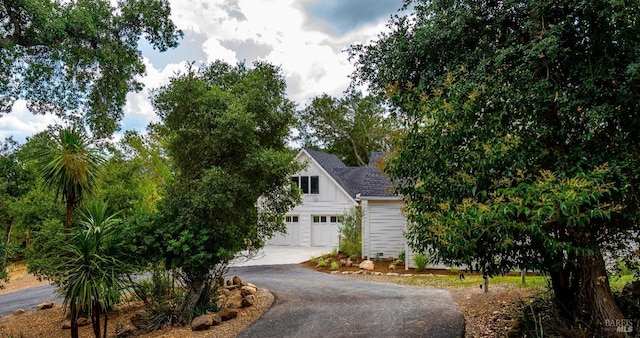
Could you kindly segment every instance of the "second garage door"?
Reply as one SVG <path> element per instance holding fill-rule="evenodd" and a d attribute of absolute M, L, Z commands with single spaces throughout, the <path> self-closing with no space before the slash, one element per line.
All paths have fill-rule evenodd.
<path fill-rule="evenodd" d="M 324 246 L 337 247 L 339 242 L 338 227 L 339 223 L 338 220 L 338 216 L 312 216 L 311 235 L 311 246 Z"/>

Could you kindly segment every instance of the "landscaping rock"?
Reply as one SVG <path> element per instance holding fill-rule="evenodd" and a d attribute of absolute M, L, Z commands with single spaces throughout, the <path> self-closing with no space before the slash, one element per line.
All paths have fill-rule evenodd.
<path fill-rule="evenodd" d="M 255 296 L 251 294 L 246 296 L 242 299 L 242 305 L 243 307 L 247 307 L 252 306 L 255 302 Z"/>
<path fill-rule="evenodd" d="M 256 289 L 258 289 L 258 287 L 254 284 L 248 282 L 244 282 L 243 286 L 247 286 L 252 287 Z"/>
<path fill-rule="evenodd" d="M 238 276 L 234 276 L 233 279 L 232 285 L 237 285 L 238 287 L 242 286 L 242 281 Z"/>
<path fill-rule="evenodd" d="M 244 297 L 248 295 L 253 295 L 257 293 L 257 288 L 256 288 L 249 286 L 242 286 L 241 289 L 241 296 Z"/>
<path fill-rule="evenodd" d="M 86 326 L 90 324 L 90 320 L 88 318 L 84 317 L 80 317 L 79 319 L 78 317 L 77 323 L 79 327 L 84 326 Z"/>
<path fill-rule="evenodd" d="M 217 314 L 210 314 L 212 315 L 208 315 L 212 318 L 213 324 L 212 324 L 213 326 L 218 325 L 221 323 L 222 323 L 222 318 Z"/>
<path fill-rule="evenodd" d="M 37 305 L 36 309 L 38 310 L 42 310 L 49 309 L 53 308 L 54 304 L 52 301 L 46 301 L 42 303 L 38 305 Z"/>
<path fill-rule="evenodd" d="M 208 329 L 209 327 L 213 325 L 213 320 L 212 316 L 208 315 L 202 315 L 198 317 L 197 317 L 192 321 L 191 326 L 192 331 L 200 331 Z"/>
<path fill-rule="evenodd" d="M 350 267 L 354 264 L 353 263 L 350 258 L 346 258 L 348 259 L 340 259 L 340 264 L 341 266 Z"/>
<path fill-rule="evenodd" d="M 239 310 L 226 308 L 216 313 L 221 317 L 222 321 L 227 321 L 236 318 L 238 314 L 238 311 Z"/>
<path fill-rule="evenodd" d="M 383 272 L 375 272 L 372 274 L 379 276 L 383 275 Z"/>
<path fill-rule="evenodd" d="M 228 296 L 231 295 L 231 291 L 229 289 L 225 288 L 222 289 L 222 293 L 224 296 Z"/>
<path fill-rule="evenodd" d="M 225 287 L 225 289 L 230 290 L 234 290 L 240 288 L 240 285 L 229 285 Z"/>
<path fill-rule="evenodd" d="M 390 272 L 385 275 L 389 276 L 399 276 L 399 273 L 392 273 Z"/>
<path fill-rule="evenodd" d="M 396 265 L 392 264 L 389 265 L 389 270 L 396 270 Z"/>
<path fill-rule="evenodd" d="M 13 315 L 16 316 L 21 315 L 27 312 L 23 309 L 16 309 L 18 310 L 13 311 Z"/>
<path fill-rule="evenodd" d="M 373 261 L 367 260 L 365 261 L 364 261 L 359 264 L 359 268 L 362 269 L 372 271 L 375 269 L 375 265 Z"/>
<path fill-rule="evenodd" d="M 62 323 L 61 327 L 63 330 L 70 329 L 71 327 L 71 322 L 70 320 L 66 320 Z"/>

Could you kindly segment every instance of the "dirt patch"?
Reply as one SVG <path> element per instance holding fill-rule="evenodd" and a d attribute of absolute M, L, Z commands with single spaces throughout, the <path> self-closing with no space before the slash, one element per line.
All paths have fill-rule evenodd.
<path fill-rule="evenodd" d="M 170 327 L 149 333 L 143 332 L 137 332 L 137 337 L 189 338 L 194 337 L 235 337 L 254 321 L 260 317 L 273 303 L 274 297 L 268 290 L 258 289 L 254 306 L 242 308 L 240 304 L 241 298 L 238 290 L 232 293 L 227 303 L 227 307 L 239 309 L 239 313 L 237 318 L 212 327 L 205 331 L 194 332 L 188 327 Z M 11 315 L 0 317 L 0 337 L 66 337 L 70 335 L 70 331 L 61 329 L 64 318 L 62 306 L 58 304 L 52 309 L 38 311 L 32 310 L 20 315 Z M 108 324 L 108 337 L 116 337 L 116 328 L 130 324 L 131 317 L 138 311 L 145 308 L 141 302 L 134 302 L 119 305 L 109 313 Z M 26 273 L 26 269 L 17 268 L 11 271 L 11 279 L 0 292 L 7 293 L 46 283 L 38 281 L 35 277 Z M 80 337 L 93 337 L 92 329 L 89 325 L 79 328 Z"/>
<path fill-rule="evenodd" d="M 0 295 L 27 288 L 41 285 L 48 284 L 48 281 L 44 280 L 39 280 L 34 276 L 28 273 L 25 265 L 21 264 L 13 264 L 8 267 L 7 271 L 9 276 L 9 282 L 4 284 L 2 288 L 0 288 Z"/>

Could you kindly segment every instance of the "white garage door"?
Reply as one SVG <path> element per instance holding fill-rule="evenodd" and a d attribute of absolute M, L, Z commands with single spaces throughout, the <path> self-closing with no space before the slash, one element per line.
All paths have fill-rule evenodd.
<path fill-rule="evenodd" d="M 269 241 L 269 245 L 288 246 L 295 245 L 299 245 L 298 235 L 299 231 L 299 216 L 286 216 L 285 221 L 287 232 L 284 234 L 278 234 Z"/>
<path fill-rule="evenodd" d="M 337 247 L 339 238 L 338 235 L 338 216 L 312 216 L 312 223 L 311 246 L 324 246 Z"/>

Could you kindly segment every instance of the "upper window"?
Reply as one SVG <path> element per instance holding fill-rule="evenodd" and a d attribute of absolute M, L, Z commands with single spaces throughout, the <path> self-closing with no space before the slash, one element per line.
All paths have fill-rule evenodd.
<path fill-rule="evenodd" d="M 301 189 L 304 194 L 319 194 L 319 176 L 294 176 L 290 179 Z"/>

